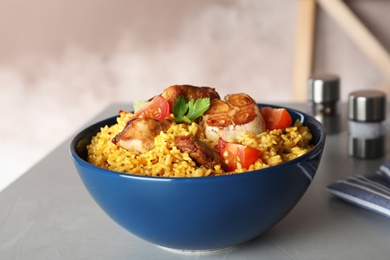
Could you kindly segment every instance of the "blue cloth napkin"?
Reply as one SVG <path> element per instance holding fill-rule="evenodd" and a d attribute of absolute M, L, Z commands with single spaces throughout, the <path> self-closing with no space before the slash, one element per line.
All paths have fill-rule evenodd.
<path fill-rule="evenodd" d="M 377 172 L 361 175 L 351 176 L 344 180 L 342 180 L 332 183 L 327 186 L 327 190 L 332 194 L 351 203 L 373 211 L 382 215 L 390 218 L 390 161 L 380 166 L 379 170 Z"/>

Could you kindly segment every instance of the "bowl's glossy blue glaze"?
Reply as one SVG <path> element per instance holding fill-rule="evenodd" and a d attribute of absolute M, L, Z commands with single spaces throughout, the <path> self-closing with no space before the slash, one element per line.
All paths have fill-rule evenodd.
<path fill-rule="evenodd" d="M 294 120 L 299 118 L 303 124 L 309 127 L 313 135 L 313 143 L 315 147 L 308 153 L 292 161 L 266 169 L 234 175 L 196 178 L 164 178 L 122 174 L 93 166 L 86 161 L 86 146 L 103 125 L 111 125 L 115 123 L 115 117 L 97 123 L 87 128 L 75 136 L 70 147 L 71 155 L 78 172 L 84 184 L 93 198 L 108 215 L 121 226 L 140 238 L 160 246 L 176 249 L 187 250 L 215 250 L 234 246 L 252 239 L 262 234 L 276 224 L 290 212 L 304 194 L 314 177 L 320 162 L 325 143 L 326 134 L 323 125 L 310 116 L 292 109 L 288 109 Z"/>

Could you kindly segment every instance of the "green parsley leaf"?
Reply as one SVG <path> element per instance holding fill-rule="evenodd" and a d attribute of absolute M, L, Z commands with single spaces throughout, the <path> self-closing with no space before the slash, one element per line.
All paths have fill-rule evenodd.
<path fill-rule="evenodd" d="M 202 99 L 197 99 L 194 103 L 194 101 L 195 100 L 191 99 L 188 104 L 189 106 L 187 117 L 192 121 L 201 116 L 207 111 L 210 106 L 210 99 L 208 98 L 200 98 Z"/>
<path fill-rule="evenodd" d="M 180 97 L 176 99 L 173 105 L 173 112 L 176 118 L 177 117 L 181 117 L 185 115 L 187 113 L 188 109 L 188 104 L 184 97 L 185 96 L 180 96 Z"/>
<path fill-rule="evenodd" d="M 176 99 L 173 105 L 173 108 L 174 118 L 177 123 L 184 122 L 190 123 L 196 119 L 201 116 L 207 111 L 210 106 L 210 98 L 200 98 L 195 101 L 192 98 L 188 103 L 185 99 L 184 96 L 180 96 L 180 97 Z"/>

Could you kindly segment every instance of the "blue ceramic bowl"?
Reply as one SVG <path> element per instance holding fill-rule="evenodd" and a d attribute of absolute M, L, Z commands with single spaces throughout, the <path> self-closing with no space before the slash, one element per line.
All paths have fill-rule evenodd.
<path fill-rule="evenodd" d="M 298 119 L 311 130 L 315 147 L 306 154 L 286 163 L 265 169 L 239 174 L 223 176 L 188 178 L 177 178 L 147 177 L 120 173 L 107 170 L 92 165 L 86 161 L 86 145 L 90 143 L 91 137 L 97 133 L 102 126 L 116 124 L 115 117 L 110 118 L 90 126 L 75 136 L 71 143 L 70 152 L 80 177 L 93 198 L 110 217 L 121 226 L 138 237 L 160 246 L 173 249 L 186 250 L 217 250 L 235 246 L 252 239 L 264 233 L 285 217 L 294 207 L 304 194 L 314 177 L 320 162 L 326 138 L 324 127 L 313 117 L 292 109 L 288 109 L 294 120 Z"/>

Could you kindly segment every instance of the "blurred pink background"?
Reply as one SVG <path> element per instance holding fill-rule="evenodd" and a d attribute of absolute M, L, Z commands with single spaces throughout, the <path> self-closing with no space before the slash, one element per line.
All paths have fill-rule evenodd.
<path fill-rule="evenodd" d="M 171 85 L 184 83 L 216 87 L 222 96 L 228 93 L 245 92 L 253 96 L 257 101 L 278 103 L 305 101 L 294 99 L 292 83 L 294 62 L 294 48 L 296 33 L 297 7 L 299 1 L 273 0 L 205 0 L 191 1 L 169 0 L 161 1 L 109 0 L 14 0 L 10 1 L 0 0 L 0 107 L 1 122 L 0 135 L 0 190 L 16 179 L 35 163 L 70 136 L 90 119 L 112 102 L 130 102 L 136 99 L 147 99 Z M 352 90 L 367 88 L 381 89 L 389 93 L 389 88 L 382 74 L 345 33 L 322 9 L 318 8 L 316 22 L 316 38 L 314 54 L 314 73 L 337 73 L 341 78 L 342 99 L 344 102 Z M 390 1 L 351 0 L 345 2 L 386 48 L 390 50 L 389 12 Z"/>

